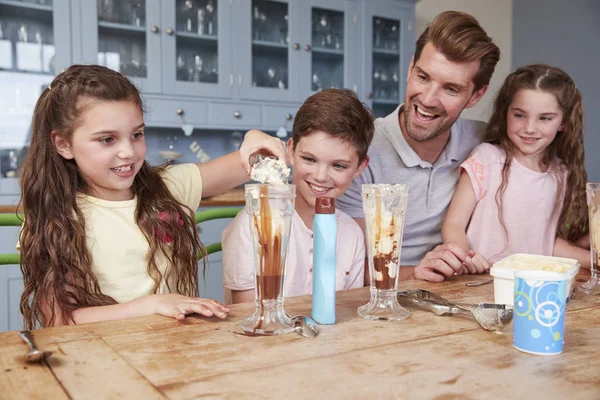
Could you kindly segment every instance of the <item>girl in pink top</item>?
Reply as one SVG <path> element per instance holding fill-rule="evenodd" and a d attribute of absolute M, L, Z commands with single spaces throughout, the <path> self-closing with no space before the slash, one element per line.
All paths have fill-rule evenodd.
<path fill-rule="evenodd" d="M 521 67 L 507 77 L 495 100 L 494 111 L 487 128 L 485 142 L 475 148 L 470 156 L 461 166 L 461 175 L 442 228 L 444 242 L 458 244 L 471 255 L 463 267 L 471 273 L 485 272 L 492 263 L 510 254 L 525 253 L 577 258 L 582 266 L 589 266 L 589 251 L 573 243 L 583 240 L 588 231 L 587 208 L 585 198 L 585 187 L 587 176 L 584 166 L 583 117 L 582 98 L 572 79 L 562 69 L 539 64 Z"/>

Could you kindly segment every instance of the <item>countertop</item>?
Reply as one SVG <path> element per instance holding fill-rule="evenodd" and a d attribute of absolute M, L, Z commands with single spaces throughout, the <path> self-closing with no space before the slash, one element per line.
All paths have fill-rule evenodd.
<path fill-rule="evenodd" d="M 219 195 L 206 198 L 202 200 L 200 206 L 203 207 L 238 206 L 242 206 L 245 204 L 244 197 L 244 189 L 237 187 Z M 15 205 L 0 205 L 0 213 L 9 213 L 22 212 L 22 208 Z"/>

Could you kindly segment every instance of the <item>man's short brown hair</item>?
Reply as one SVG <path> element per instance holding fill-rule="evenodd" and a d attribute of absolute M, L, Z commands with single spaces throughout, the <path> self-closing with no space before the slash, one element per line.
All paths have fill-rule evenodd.
<path fill-rule="evenodd" d="M 438 51 L 445 55 L 450 61 L 461 62 L 480 60 L 480 67 L 473 80 L 475 91 L 488 84 L 500 58 L 500 51 L 474 17 L 466 13 L 455 11 L 445 11 L 436 16 L 431 23 L 420 36 L 417 41 L 414 57 L 414 64 L 418 61 L 422 51 L 427 43 L 432 43 Z"/>
<path fill-rule="evenodd" d="M 351 144 L 357 152 L 359 159 L 359 163 L 366 159 L 369 146 L 373 138 L 374 128 L 373 113 L 357 97 L 353 91 L 346 89 L 324 89 L 308 98 L 299 109 L 294 119 L 293 132 L 294 150 L 301 138 L 317 131 L 322 131 Z"/>

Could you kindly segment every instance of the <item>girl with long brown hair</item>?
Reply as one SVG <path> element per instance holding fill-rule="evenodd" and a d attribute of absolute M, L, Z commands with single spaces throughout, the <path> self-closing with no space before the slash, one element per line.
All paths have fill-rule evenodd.
<path fill-rule="evenodd" d="M 589 251 L 577 245 L 578 241 L 583 243 L 588 232 L 588 224 L 585 191 L 587 176 L 584 166 L 583 112 L 581 94 L 570 76 L 559 68 L 541 64 L 522 66 L 507 77 L 495 100 L 494 109 L 487 128 L 485 142 L 474 149 L 471 155 L 461 166 L 461 176 L 442 228 L 444 242 L 457 244 L 472 255 L 463 267 L 478 272 L 486 271 L 493 262 L 510 254 L 525 253 L 576 258 L 584 268 L 590 265 Z"/>
<path fill-rule="evenodd" d="M 228 308 L 213 300 L 198 298 L 198 269 L 196 255 L 202 248 L 195 225 L 194 212 L 202 198 L 223 192 L 248 180 L 249 156 L 257 151 L 264 151 L 285 159 L 286 154 L 283 142 L 258 131 L 249 131 L 239 151 L 203 164 L 182 164 L 165 167 L 150 166 L 145 160 L 146 150 L 142 104 L 139 92 L 129 80 L 119 73 L 100 66 L 73 65 L 54 79 L 38 100 L 33 115 L 31 144 L 23 164 L 20 177 L 24 222 L 19 240 L 25 288 L 21 300 L 21 309 L 27 328 L 128 318 L 156 313 L 178 319 L 192 313 L 225 318 Z"/>

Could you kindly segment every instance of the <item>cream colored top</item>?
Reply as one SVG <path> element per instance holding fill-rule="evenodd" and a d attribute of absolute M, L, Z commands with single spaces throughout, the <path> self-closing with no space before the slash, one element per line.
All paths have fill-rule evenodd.
<path fill-rule="evenodd" d="M 102 293 L 112 297 L 118 302 L 122 303 L 152 294 L 154 283 L 147 271 L 147 265 L 149 258 L 149 244 L 135 221 L 134 215 L 138 198 L 126 201 L 109 201 L 87 196 L 79 196 L 78 204 L 84 214 L 86 225 L 86 245 L 92 257 L 93 269 L 98 279 Z M 202 183 L 200 172 L 195 164 L 178 164 L 168 168 L 163 177 L 167 186 L 176 199 L 194 211 L 198 208 L 201 199 Z M 163 274 L 167 267 L 167 260 L 160 252 L 157 261 L 160 270 Z M 166 282 L 162 281 L 158 293 L 168 293 Z"/>

